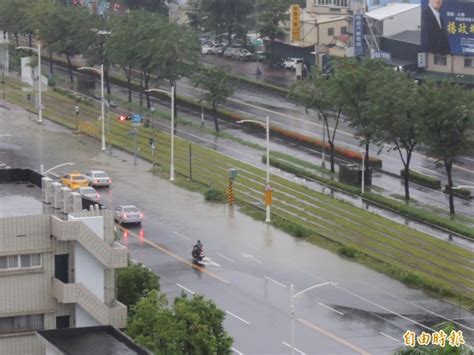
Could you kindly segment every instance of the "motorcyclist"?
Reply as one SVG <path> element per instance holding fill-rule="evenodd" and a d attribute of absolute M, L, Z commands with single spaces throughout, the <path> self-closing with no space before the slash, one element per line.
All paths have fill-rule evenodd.
<path fill-rule="evenodd" d="M 203 245 L 199 239 L 195 245 L 194 244 L 192 255 L 194 258 L 198 258 L 200 255 L 203 249 Z"/>

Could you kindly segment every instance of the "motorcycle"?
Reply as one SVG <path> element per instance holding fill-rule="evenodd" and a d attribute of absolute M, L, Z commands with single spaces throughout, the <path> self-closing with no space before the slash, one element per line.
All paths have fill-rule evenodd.
<path fill-rule="evenodd" d="M 203 249 L 200 250 L 202 251 L 195 251 L 193 248 L 192 255 L 192 260 L 193 264 L 204 265 L 205 253 Z"/>

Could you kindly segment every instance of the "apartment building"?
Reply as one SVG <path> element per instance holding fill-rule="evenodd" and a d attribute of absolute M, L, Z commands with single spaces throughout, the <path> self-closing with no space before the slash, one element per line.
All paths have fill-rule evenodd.
<path fill-rule="evenodd" d="M 109 325 L 120 329 L 126 326 L 127 308 L 116 300 L 116 270 L 127 266 L 127 249 L 114 241 L 115 236 L 113 214 L 107 210 L 96 210 L 64 214 L 55 204 L 46 204 L 42 200 L 46 197 L 41 188 L 41 175 L 27 169 L 0 169 L 0 354 L 45 354 L 46 350 L 35 334 L 35 331 L 52 329 Z"/>

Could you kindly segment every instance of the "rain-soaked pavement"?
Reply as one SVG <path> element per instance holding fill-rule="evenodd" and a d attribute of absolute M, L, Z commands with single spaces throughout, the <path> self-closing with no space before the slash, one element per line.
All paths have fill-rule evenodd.
<path fill-rule="evenodd" d="M 460 325 L 465 338 L 471 345 L 474 341 L 474 315 L 459 307 L 433 298 L 418 290 L 412 289 L 381 274 L 302 241 L 297 240 L 272 227 L 219 204 L 206 203 L 200 194 L 189 192 L 149 173 L 150 164 L 141 160 L 134 167 L 132 156 L 122 152 L 100 153 L 98 143 L 74 135 L 69 131 L 48 121 L 42 127 L 34 123 L 23 110 L 13 107 L 9 111 L 0 107 L 0 162 L 12 166 L 39 168 L 42 163 L 46 168 L 71 160 L 77 163 L 71 170 L 101 169 L 107 171 L 114 181 L 111 188 L 100 191 L 102 202 L 109 207 L 122 203 L 133 203 L 143 210 L 146 218 L 141 226 L 127 227 L 122 239 L 134 260 L 142 262 L 159 274 L 162 289 L 170 298 L 182 293 L 200 293 L 213 300 L 226 312 L 225 327 L 235 339 L 235 353 L 256 354 L 284 354 L 289 352 L 289 286 L 294 283 L 296 292 L 325 281 L 337 282 L 337 286 L 326 286 L 304 293 L 296 299 L 296 347 L 300 354 L 389 354 L 402 344 L 402 335 L 407 329 L 430 332 L 433 325 L 446 319 Z M 192 245 L 198 238 L 203 242 L 209 259 L 204 269 L 193 269 L 189 261 Z"/>

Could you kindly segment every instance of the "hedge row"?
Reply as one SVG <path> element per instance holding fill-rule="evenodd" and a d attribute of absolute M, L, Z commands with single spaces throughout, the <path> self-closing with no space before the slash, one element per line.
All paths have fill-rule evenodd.
<path fill-rule="evenodd" d="M 459 189 L 453 189 L 453 195 L 459 198 L 467 200 L 471 200 L 472 199 L 471 192 L 470 190 L 461 188 L 457 188 Z M 445 194 L 449 194 L 449 186 L 447 185 L 445 185 L 445 187 L 443 191 Z"/>
<path fill-rule="evenodd" d="M 376 203 L 383 206 L 391 209 L 399 213 L 404 216 L 417 220 L 435 225 L 470 238 L 474 239 L 474 229 L 460 223 L 454 220 L 428 212 L 381 195 L 373 192 L 366 192 L 363 196 L 367 201 Z M 327 178 L 322 177 L 290 162 L 270 157 L 270 164 L 280 169 L 294 174 L 300 177 L 309 178 L 323 183 L 327 185 L 355 195 L 360 195 L 361 191 L 359 188 L 349 185 Z M 265 154 L 261 161 L 266 162 Z M 296 157 L 291 160 L 297 161 Z"/>
<path fill-rule="evenodd" d="M 416 172 L 412 170 L 409 170 L 409 181 L 413 182 L 426 187 L 438 190 L 441 189 L 441 182 L 440 180 L 433 177 Z M 402 179 L 405 179 L 405 169 L 400 170 L 400 175 Z"/>

